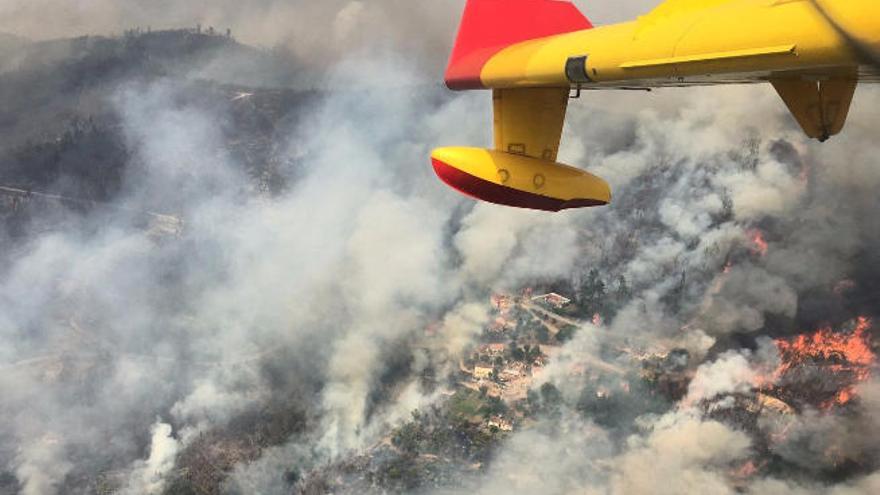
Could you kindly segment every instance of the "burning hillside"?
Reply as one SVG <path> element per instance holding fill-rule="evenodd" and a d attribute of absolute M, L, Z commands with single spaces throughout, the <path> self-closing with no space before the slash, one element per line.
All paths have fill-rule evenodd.
<path fill-rule="evenodd" d="M 425 159 L 436 142 L 489 141 L 487 98 L 447 93 L 412 62 L 441 66 L 448 53 L 425 41 L 425 57 L 383 52 L 395 43 L 369 43 L 355 29 L 364 17 L 411 41 L 412 13 L 434 19 L 431 11 L 392 2 L 329 2 L 297 11 L 297 23 L 334 26 L 334 40 L 351 49 L 336 68 L 317 77 L 284 50 L 250 49 L 205 27 L 168 32 L 145 29 L 124 36 L 40 43 L 22 53 L 40 55 L 38 62 L 0 72 L 0 156 L 0 494 L 192 493 L 633 494 L 853 495 L 880 493 L 880 380 L 876 359 L 880 337 L 880 219 L 876 93 L 866 89 L 843 137 L 821 145 L 807 141 L 772 93 L 759 88 L 715 88 L 694 92 L 607 93 L 572 108 L 561 160 L 585 164 L 614 185 L 613 207 L 549 216 L 461 200 L 437 182 Z M 260 86 L 287 80 L 288 72 L 320 84 L 317 92 Z M 246 0 L 229 9 L 278 14 Z M 263 82 L 260 67 L 280 58 L 286 60 Z M 229 68 L 227 52 L 245 60 Z M 443 1 L 430 9 L 458 11 Z"/>
<path fill-rule="evenodd" d="M 834 331 L 829 327 L 823 328 L 811 334 L 804 334 L 788 339 L 780 339 L 775 342 L 778 348 L 781 362 L 772 377 L 772 384 L 764 388 L 771 394 L 790 403 L 827 409 L 834 406 L 842 406 L 854 399 L 856 386 L 870 378 L 872 369 L 876 366 L 876 356 L 871 347 L 872 321 L 866 317 L 857 317 L 851 329 Z"/>

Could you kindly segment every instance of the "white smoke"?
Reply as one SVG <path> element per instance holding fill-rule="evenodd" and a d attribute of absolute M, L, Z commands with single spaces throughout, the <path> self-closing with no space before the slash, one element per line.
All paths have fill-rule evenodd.
<path fill-rule="evenodd" d="M 684 404 L 695 404 L 700 401 L 714 398 L 722 394 L 743 393 L 747 392 L 754 387 L 759 373 L 744 355 L 732 352 L 721 356 L 714 362 L 701 365 L 689 385 L 688 395 L 684 399 Z"/>
<path fill-rule="evenodd" d="M 749 456 L 750 441 L 747 436 L 715 421 L 704 421 L 697 417 L 672 415 L 660 419 L 648 436 L 629 440 L 628 451 L 619 458 L 611 484 L 611 493 L 652 493 L 665 494 L 688 493 L 734 493 L 723 472 L 731 463 L 745 459 Z"/>
<path fill-rule="evenodd" d="M 862 91 L 845 135 L 823 146 L 807 142 L 768 87 L 657 91 L 651 95 L 596 93 L 572 108 L 561 160 L 588 168 L 611 181 L 619 200 L 610 208 L 549 216 L 469 203 L 436 182 L 425 157 L 435 144 L 486 144 L 490 127 L 488 95 L 471 93 L 433 105 L 406 91 L 341 92 L 326 100 L 301 128 L 285 130 L 302 176 L 280 198 L 255 197 L 243 172 L 223 144 L 223 112 L 186 103 L 174 81 L 124 86 L 112 99 L 134 158 L 119 207 L 166 210 L 186 218 L 183 238 L 160 244 L 131 228 L 127 214 L 98 214 L 85 233 L 71 229 L 37 235 L 25 249 L 11 254 L 0 285 L 0 367 L 13 370 L 0 378 L 4 417 L 0 438 L 13 437 L 14 458 L 8 461 L 25 493 L 57 492 L 71 472 L 122 468 L 133 493 L 161 489 L 177 458 L 202 433 L 283 396 L 300 406 L 309 426 L 258 457 L 237 463 L 228 485 L 242 491 L 285 492 L 284 469 L 306 469 L 376 443 L 412 410 L 436 401 L 405 373 L 406 384 L 380 383 L 391 365 L 458 367 L 457 359 L 487 323 L 486 297 L 492 288 L 512 289 L 536 278 L 570 278 L 596 266 L 626 277 L 635 295 L 606 327 L 584 326 L 541 382 L 559 381 L 567 400 L 577 396 L 583 383 L 567 377 L 567 364 L 582 361 L 625 373 L 638 371 L 631 362 L 603 362 L 601 352 L 606 347 L 686 348 L 700 362 L 719 337 L 762 328 L 767 313 L 790 318 L 801 308 L 798 293 L 829 286 L 854 270 L 856 254 L 876 236 L 876 220 L 865 217 L 876 203 L 875 91 Z M 329 82 L 337 86 L 356 75 L 363 86 L 419 83 L 427 76 L 410 53 L 427 54 L 423 63 L 440 71 L 462 2 L 443 2 L 416 9 L 410 2 L 216 3 L 203 13 L 192 5 L 38 2 L 7 2 L 0 10 L 0 28 L 47 38 L 95 29 L 113 31 L 135 23 L 230 24 L 246 40 L 289 44 L 305 61 L 341 60 Z M 725 472 L 750 454 L 745 435 L 688 409 L 641 417 L 625 438 L 567 410 L 561 422 L 515 433 L 476 485 L 485 492 L 544 493 L 732 492 Z M 742 390 L 752 378 L 745 355 L 734 352 L 701 367 L 691 387 L 691 401 Z M 737 262 L 723 275 L 727 254 L 748 243 L 747 231 L 766 219 L 782 222 L 794 216 L 765 258 Z M 835 416 L 801 424 L 795 431 L 819 448 L 836 434 L 863 431 Z M 436 363 L 408 345 L 436 321 L 449 359 Z M 817 493 L 809 484 L 770 479 L 748 486 L 753 493 Z M 877 475 L 833 487 L 840 493 L 872 493 Z M 867 389 L 861 418 L 876 417 L 876 395 Z M 624 16 L 608 3 L 595 5 L 596 18 Z M 803 163 L 788 162 L 773 146 L 785 142 Z M 72 24 L 35 20 L 48 9 Z M 365 59 L 345 52 L 378 47 L 380 54 Z M 799 180 L 805 171 L 816 175 L 812 191 Z M 783 445 L 778 454 L 793 459 L 804 453 Z M 626 14 L 647 10 L 648 2 L 626 5 Z M 383 401 L 374 398 L 380 384 L 393 390 Z M 115 441 L 106 451 L 94 439 L 110 437 Z M 150 436 L 151 450 L 145 460 L 143 438 Z M 867 453 L 868 441 L 849 445 Z"/>
<path fill-rule="evenodd" d="M 129 485 L 121 492 L 128 494 L 156 494 L 161 493 L 166 483 L 167 479 L 175 464 L 175 460 L 179 450 L 179 443 L 172 435 L 172 426 L 158 421 L 151 429 L 152 434 L 151 445 L 149 455 L 146 459 L 136 462 L 132 473 L 129 479 Z"/>
<path fill-rule="evenodd" d="M 60 487 L 60 482 L 73 467 L 72 463 L 65 459 L 64 448 L 61 437 L 52 433 L 48 433 L 24 443 L 15 461 L 16 467 L 15 473 L 21 485 L 23 495 L 38 495 L 56 492 Z"/>

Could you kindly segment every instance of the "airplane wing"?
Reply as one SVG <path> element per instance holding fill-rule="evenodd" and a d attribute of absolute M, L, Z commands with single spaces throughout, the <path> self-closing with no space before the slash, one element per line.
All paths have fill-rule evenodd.
<path fill-rule="evenodd" d="M 880 2 L 870 0 L 669 0 L 635 21 L 594 28 L 569 0 L 467 0 L 458 36 L 446 74 L 446 83 L 453 90 L 486 89 L 493 90 L 495 149 L 441 148 L 432 154 L 435 169 L 442 180 L 470 196 L 502 204 L 550 210 L 605 204 L 611 200 L 607 184 L 597 177 L 556 162 L 569 91 L 669 87 L 742 83 L 771 83 L 807 136 L 823 141 L 842 131 L 858 82 L 880 82 L 880 70 L 871 55 L 880 51 Z"/>

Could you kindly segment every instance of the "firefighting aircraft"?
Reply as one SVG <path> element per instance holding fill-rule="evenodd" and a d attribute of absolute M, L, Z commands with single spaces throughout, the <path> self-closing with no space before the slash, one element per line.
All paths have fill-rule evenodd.
<path fill-rule="evenodd" d="M 556 162 L 568 100 L 586 89 L 634 89 L 770 82 L 808 136 L 823 141 L 842 131 L 858 82 L 880 82 L 880 70 L 870 62 L 880 48 L 880 0 L 669 0 L 636 21 L 594 28 L 569 0 L 467 0 L 459 32 L 445 76 L 447 86 L 454 90 L 493 89 L 494 112 L 494 150 L 450 146 L 432 151 L 433 170 L 446 184 L 471 197 L 498 204 L 549 211 L 605 205 L 612 201 L 609 183 L 585 171 Z"/>

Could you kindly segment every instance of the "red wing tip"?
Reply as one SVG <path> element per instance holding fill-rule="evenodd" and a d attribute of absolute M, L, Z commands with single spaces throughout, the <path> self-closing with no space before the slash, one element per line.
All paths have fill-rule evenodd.
<path fill-rule="evenodd" d="M 486 89 L 481 80 L 480 76 L 484 61 L 480 60 L 474 60 L 473 57 L 466 57 L 465 59 L 457 62 L 451 62 L 445 74 L 445 83 L 448 88 L 455 91 L 468 90 Z"/>
<path fill-rule="evenodd" d="M 454 90 L 484 89 L 480 76 L 485 65 L 494 56 L 505 49 L 522 42 L 592 28 L 592 24 L 571 1 L 545 0 L 467 0 L 446 75 L 447 86 Z"/>

